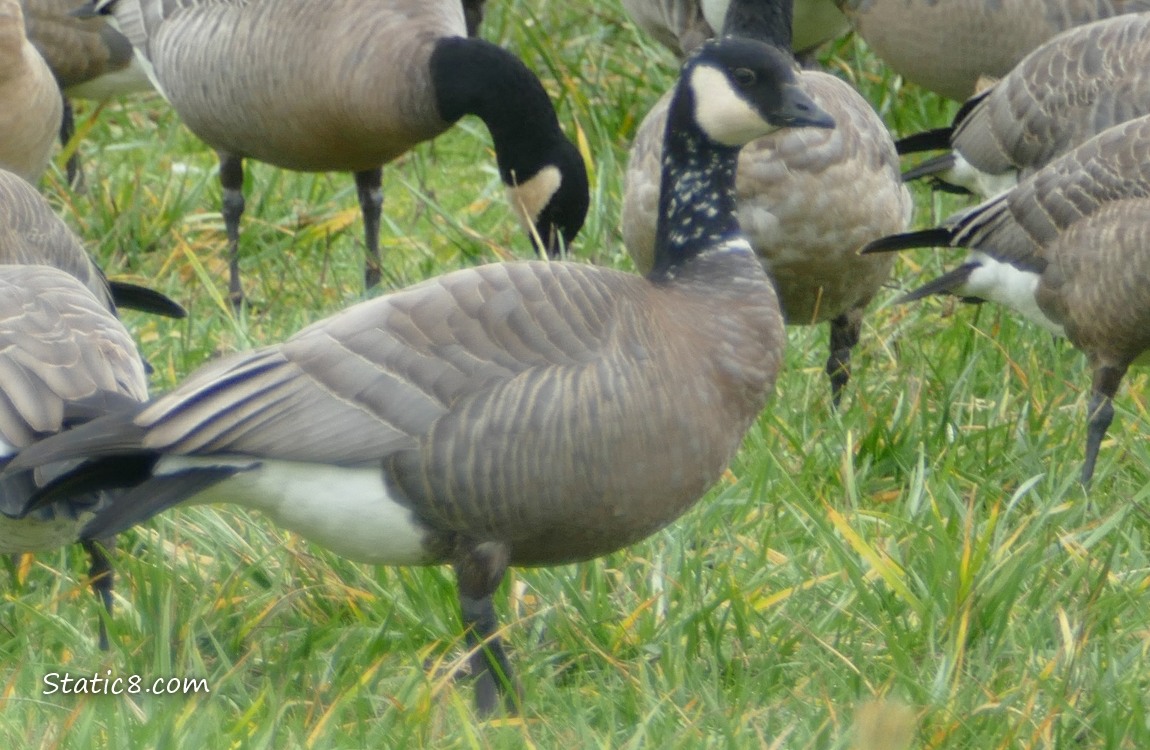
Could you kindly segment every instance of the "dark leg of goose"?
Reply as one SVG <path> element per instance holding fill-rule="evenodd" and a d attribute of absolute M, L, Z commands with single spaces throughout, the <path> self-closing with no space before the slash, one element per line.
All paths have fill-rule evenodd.
<path fill-rule="evenodd" d="M 457 554 L 454 563 L 460 597 L 462 621 L 466 632 L 468 647 L 475 650 L 470 660 L 471 673 L 475 683 L 475 695 L 477 710 L 480 715 L 490 715 L 497 708 L 500 692 L 506 696 L 508 713 L 516 713 L 521 700 L 519 688 L 500 639 L 496 634 L 498 623 L 491 597 L 504 576 L 508 562 L 508 549 L 500 543 L 486 542 L 461 548 Z"/>
<path fill-rule="evenodd" d="M 1091 398 L 1089 404 L 1087 432 L 1086 456 L 1080 480 L 1084 486 L 1090 484 L 1101 443 L 1113 419 L 1114 411 L 1112 402 L 1126 369 L 1103 365 L 1096 369 L 1093 377 Z"/>
<path fill-rule="evenodd" d="M 826 372 L 830 379 L 832 390 L 832 403 L 836 409 L 840 404 L 842 393 L 850 378 L 850 362 L 852 349 L 857 345 L 860 337 L 862 320 L 862 308 L 855 308 L 832 320 L 830 326 L 830 355 L 826 364 Z"/>
<path fill-rule="evenodd" d="M 466 22 L 467 32 L 468 37 L 477 37 L 484 15 L 484 7 L 486 0 L 462 0 Z"/>
<path fill-rule="evenodd" d="M 109 617 L 113 611 L 113 603 L 112 592 L 114 575 L 109 559 L 101 543 L 91 540 L 82 540 L 81 544 L 90 557 L 89 579 L 93 591 L 102 602 Z M 109 648 L 109 641 L 105 622 L 102 617 L 99 623 L 99 649 L 106 652 Z M 106 540 L 110 545 L 112 540 Z"/>
<path fill-rule="evenodd" d="M 60 138 L 61 146 L 66 148 L 75 133 L 74 112 L 70 100 L 64 95 L 63 100 L 63 113 L 60 131 Z M 69 157 L 66 163 L 66 176 L 69 185 L 76 191 L 84 191 L 83 176 L 80 166 L 78 150 L 75 150 Z"/>
<path fill-rule="evenodd" d="M 364 218 L 366 251 L 365 260 L 365 291 L 378 286 L 381 280 L 381 257 L 379 243 L 380 228 L 383 199 L 381 184 L 382 180 L 382 168 L 354 173 L 362 213 Z"/>
<path fill-rule="evenodd" d="M 228 243 L 229 261 L 229 297 L 233 306 L 237 309 L 242 305 L 244 298 L 241 284 L 238 259 L 239 223 L 245 208 L 245 202 L 243 194 L 243 181 L 244 177 L 242 157 L 222 152 L 217 152 L 220 159 L 219 177 L 222 189 L 222 211 Z"/>

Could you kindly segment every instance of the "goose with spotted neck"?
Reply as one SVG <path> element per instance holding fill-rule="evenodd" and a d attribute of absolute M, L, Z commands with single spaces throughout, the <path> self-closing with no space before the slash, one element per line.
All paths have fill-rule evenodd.
<path fill-rule="evenodd" d="M 57 492 L 89 491 L 114 475 L 122 483 L 140 483 L 88 532 L 119 530 L 180 502 L 235 502 L 259 509 L 274 521 L 352 559 L 379 564 L 451 564 L 456 571 L 464 628 L 476 651 L 472 661 L 480 712 L 494 711 L 502 692 L 514 708 L 519 702 L 511 665 L 501 644 L 492 597 L 508 566 L 553 565 L 591 559 L 633 543 L 666 526 L 691 506 L 721 474 L 772 391 L 784 347 L 781 317 L 771 285 L 741 232 L 734 213 L 734 172 L 739 148 L 746 140 L 781 127 L 831 127 L 833 123 L 796 85 L 788 55 L 756 42 L 732 39 L 705 44 L 684 66 L 668 119 L 659 238 L 654 269 L 645 277 L 571 262 L 499 263 L 458 271 L 359 305 L 310 326 L 281 344 L 231 356 L 196 372 L 171 393 L 146 406 L 90 423 L 26 450 L 12 465 L 25 469 L 68 457 L 89 460 Z"/>

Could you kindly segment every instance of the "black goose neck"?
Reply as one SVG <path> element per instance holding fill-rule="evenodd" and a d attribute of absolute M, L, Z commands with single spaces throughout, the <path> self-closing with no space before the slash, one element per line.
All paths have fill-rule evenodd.
<path fill-rule="evenodd" d="M 552 154 L 568 142 L 559 124 L 552 102 L 536 75 L 512 53 L 485 40 L 459 37 L 448 37 L 438 41 L 430 59 L 430 70 L 438 112 L 444 121 L 452 123 L 469 114 L 480 117 L 491 134 L 501 177 L 505 184 L 512 185 L 529 179 L 552 160 Z"/>
<path fill-rule="evenodd" d="M 731 0 L 724 20 L 722 34 L 726 36 L 737 36 L 759 40 L 785 50 L 792 49 L 793 31 L 793 0 Z"/>
<path fill-rule="evenodd" d="M 706 250 L 742 237 L 736 214 L 735 177 L 740 148 L 720 144 L 710 139 L 696 123 L 694 93 L 685 78 L 676 91 L 669 108 L 665 134 L 653 268 L 648 276 L 653 280 L 673 278 L 677 268 Z"/>

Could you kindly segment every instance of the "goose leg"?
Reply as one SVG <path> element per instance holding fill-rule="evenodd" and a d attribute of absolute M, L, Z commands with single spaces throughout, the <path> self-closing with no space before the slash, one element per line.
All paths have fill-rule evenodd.
<path fill-rule="evenodd" d="M 62 147 L 67 147 L 75 133 L 74 113 L 71 101 L 63 95 L 63 111 L 59 139 Z M 69 185 L 76 191 L 84 191 L 84 180 L 80 165 L 78 149 L 70 155 L 66 163 L 66 176 Z"/>
<path fill-rule="evenodd" d="M 383 196 L 381 187 L 382 181 L 382 168 L 354 173 L 359 201 L 364 218 L 366 251 L 365 260 L 365 289 L 371 289 L 379 285 L 381 278 L 381 258 L 379 240 Z"/>
<path fill-rule="evenodd" d="M 831 321 L 830 328 L 830 354 L 826 364 L 826 372 L 831 381 L 833 406 L 837 409 L 840 404 L 843 390 L 850 379 L 850 362 L 852 349 L 859 343 L 862 321 L 862 307 L 850 310 Z"/>
<path fill-rule="evenodd" d="M 1102 364 L 1094 372 L 1088 415 L 1086 453 L 1085 461 L 1082 468 L 1081 481 L 1084 486 L 1090 484 L 1101 443 L 1113 419 L 1114 411 L 1112 402 L 1126 369 Z"/>
<path fill-rule="evenodd" d="M 222 211 L 228 243 L 229 261 L 229 297 L 233 306 L 237 309 L 242 305 L 244 298 L 241 284 L 238 259 L 239 223 L 245 208 L 245 202 L 243 194 L 243 158 L 224 152 L 217 152 L 220 160 L 219 178 L 222 190 Z"/>
<path fill-rule="evenodd" d="M 484 15 L 484 7 L 486 0 L 462 0 L 466 22 L 467 32 L 468 37 L 477 37 Z"/>
<path fill-rule="evenodd" d="M 113 603 L 112 592 L 114 576 L 109 559 L 102 545 L 92 540 L 82 540 L 81 544 L 90 557 L 89 579 L 92 590 L 102 602 L 109 617 L 113 611 Z M 105 622 L 102 617 L 99 623 L 99 649 L 106 652 L 109 648 L 109 641 Z"/>
<path fill-rule="evenodd" d="M 485 542 L 461 549 L 454 563 L 460 598 L 462 622 L 466 632 L 468 647 L 474 650 L 470 660 L 471 672 L 475 682 L 477 712 L 484 716 L 492 714 L 497 706 L 500 692 L 504 694 L 509 713 L 516 713 L 521 700 L 520 690 L 500 639 L 496 634 L 498 623 L 491 597 L 504 576 L 508 562 L 508 549 L 501 543 Z"/>

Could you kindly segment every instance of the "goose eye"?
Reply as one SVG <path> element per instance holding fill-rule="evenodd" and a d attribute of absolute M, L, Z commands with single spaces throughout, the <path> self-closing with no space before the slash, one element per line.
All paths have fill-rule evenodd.
<path fill-rule="evenodd" d="M 755 83 L 756 79 L 756 75 L 752 70 L 745 68 L 736 68 L 733 72 L 733 77 L 736 83 L 744 88 Z"/>

